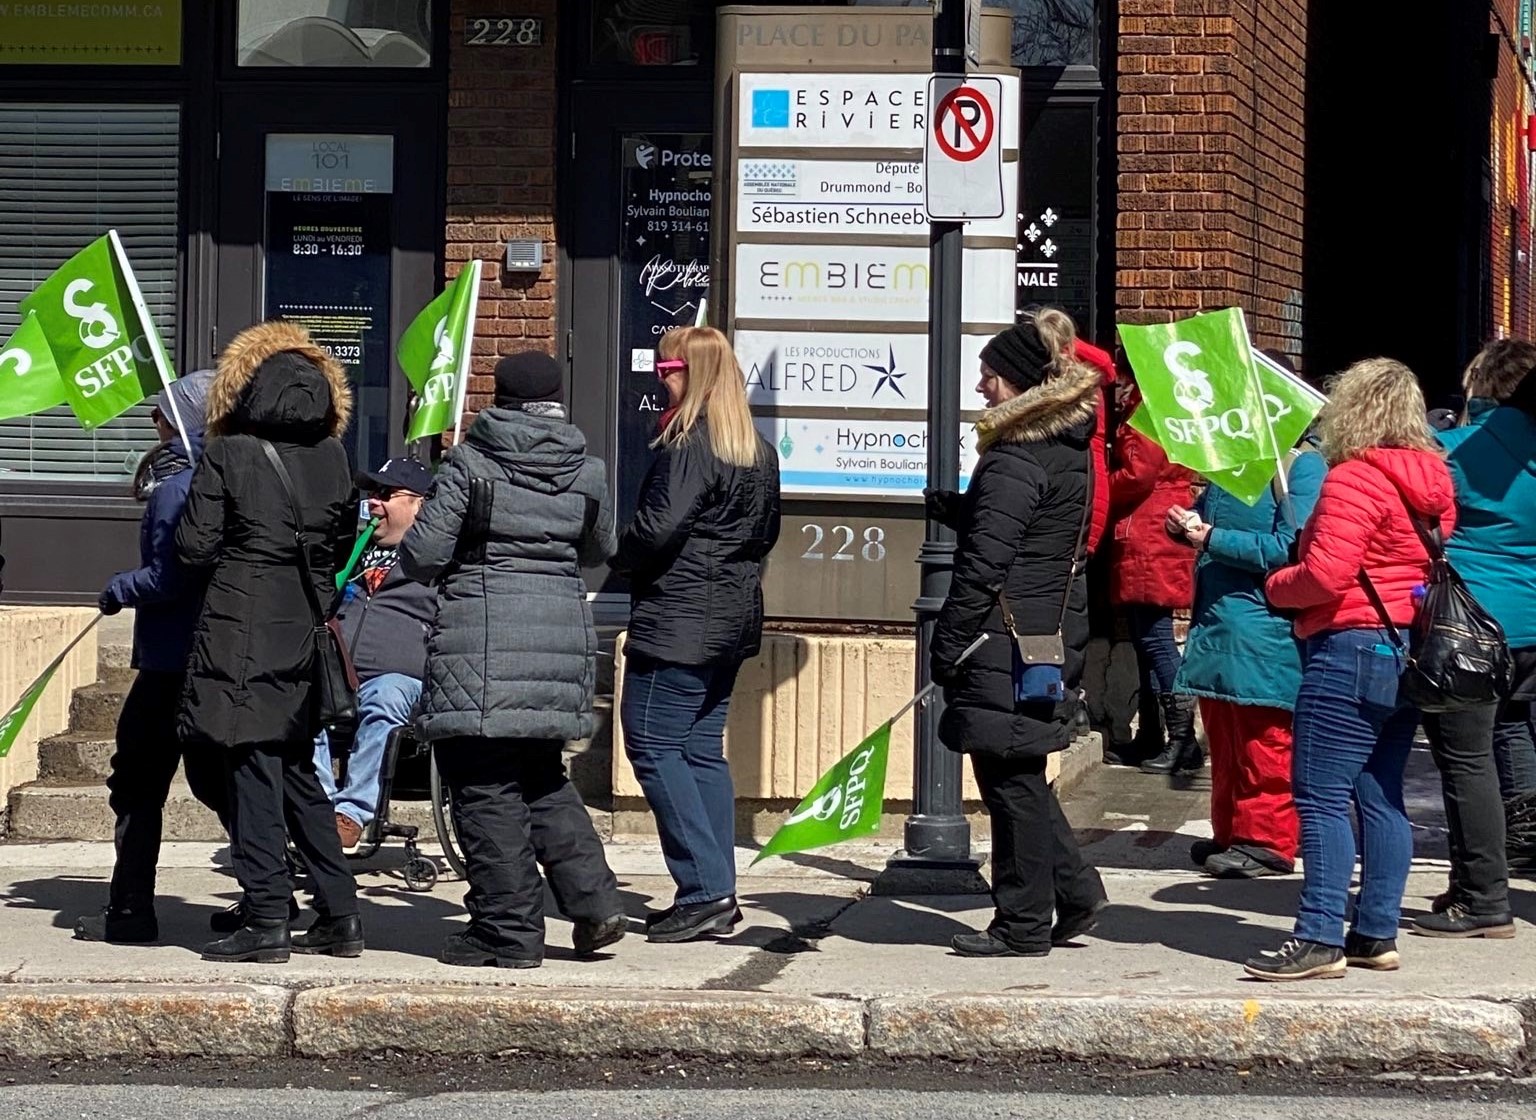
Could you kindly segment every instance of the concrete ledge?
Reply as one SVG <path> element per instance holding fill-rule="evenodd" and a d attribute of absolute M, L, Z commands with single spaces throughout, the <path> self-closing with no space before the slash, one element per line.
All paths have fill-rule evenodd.
<path fill-rule="evenodd" d="M 291 994 L 282 988 L 239 985 L 112 984 L 0 985 L 0 1053 L 11 1059 L 37 1059 L 133 1057 L 197 1057 L 220 1058 L 282 1056 L 289 1050 L 286 1016 Z"/>
<path fill-rule="evenodd" d="M 986 994 L 871 1000 L 868 1043 L 871 1052 L 895 1057 L 1006 1060 L 1055 1056 L 1089 1059 L 1114 1059 L 1140 1065 L 1166 1064 L 1171 1061 L 1212 1061 L 1228 1064 L 1277 1062 L 1306 1067 L 1350 1066 L 1371 1068 L 1444 1063 L 1474 1069 L 1512 1069 L 1520 1064 L 1526 1039 L 1522 1015 L 1518 1007 L 1481 1000 L 1252 998 L 1018 997 Z"/>
<path fill-rule="evenodd" d="M 854 1057 L 864 1048 L 864 1006 L 861 1002 L 749 993 L 535 988 L 512 990 L 472 986 L 360 985 L 308 990 L 299 994 L 293 1008 L 294 1050 L 299 1056 L 324 1057 L 391 1051 L 426 1054 L 491 1055 L 514 1050 L 550 1054 L 638 1054 L 664 1052 L 744 1058 L 770 1058 L 803 1056 Z"/>

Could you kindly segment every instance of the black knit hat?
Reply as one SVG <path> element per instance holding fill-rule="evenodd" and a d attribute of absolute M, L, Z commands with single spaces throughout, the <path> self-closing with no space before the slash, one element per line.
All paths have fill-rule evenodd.
<path fill-rule="evenodd" d="M 494 371 L 494 403 L 496 407 L 517 408 L 530 403 L 564 404 L 564 379 L 559 364 L 550 356 L 541 352 L 528 350 L 508 355 L 499 360 Z"/>
<path fill-rule="evenodd" d="M 1048 378 L 1053 357 L 1032 320 L 1025 320 L 995 336 L 981 351 L 981 360 L 995 372 L 1021 391 L 1036 387 Z"/>

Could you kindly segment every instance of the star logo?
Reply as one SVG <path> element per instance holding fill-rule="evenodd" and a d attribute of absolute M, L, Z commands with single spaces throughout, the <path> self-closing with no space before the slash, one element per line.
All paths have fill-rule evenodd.
<path fill-rule="evenodd" d="M 888 385 L 901 399 L 906 399 L 898 381 L 906 375 L 906 371 L 898 371 L 894 358 L 894 349 L 892 345 L 888 350 L 888 361 L 883 365 L 866 365 L 865 368 L 880 375 L 871 396 L 876 396 Z"/>

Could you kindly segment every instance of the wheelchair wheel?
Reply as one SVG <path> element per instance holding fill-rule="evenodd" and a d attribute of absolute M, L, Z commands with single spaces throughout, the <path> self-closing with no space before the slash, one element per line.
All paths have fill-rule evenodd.
<path fill-rule="evenodd" d="M 402 870 L 403 878 L 407 888 L 414 892 L 424 892 L 432 890 L 439 878 L 439 871 L 435 862 L 423 856 L 416 856 L 408 861 Z"/>
<path fill-rule="evenodd" d="M 453 871 L 462 879 L 467 878 L 466 868 L 453 831 L 448 788 L 442 779 L 436 761 L 434 751 L 430 765 L 430 787 L 432 811 L 436 834 L 446 859 Z"/>

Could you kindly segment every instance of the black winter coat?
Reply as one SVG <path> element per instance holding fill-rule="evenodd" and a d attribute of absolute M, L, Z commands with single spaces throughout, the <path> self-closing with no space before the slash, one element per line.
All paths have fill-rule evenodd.
<path fill-rule="evenodd" d="M 965 495 L 948 502 L 959 537 L 951 588 L 936 624 L 932 644 L 933 677 L 945 685 L 946 708 L 940 722 L 939 738 L 953 750 L 1016 758 L 1044 755 L 1067 747 L 1088 636 L 1085 581 L 1081 575 L 1074 582 L 1064 618 L 1060 615 L 1089 496 L 1090 447 L 1100 395 L 1098 373 L 1084 369 L 1067 373 L 986 412 L 977 427 L 982 453 Z M 1063 673 L 1070 697 L 1063 704 L 1014 704 L 1011 640 L 998 603 L 1000 590 L 1006 594 L 1019 634 L 1055 634 L 1060 619 L 1067 653 Z M 965 662 L 956 666 L 959 655 L 984 631 L 990 639 Z"/>
<path fill-rule="evenodd" d="M 635 517 L 621 535 L 612 567 L 631 578 L 632 611 L 626 650 L 673 664 L 697 666 L 745 660 L 760 650 L 763 615 L 761 565 L 779 538 L 780 500 L 777 455 L 759 436 L 759 463 L 747 468 L 723 463 L 712 451 L 707 426 L 701 420 L 686 437 L 663 449 L 643 484 Z"/>
<path fill-rule="evenodd" d="M 296 487 L 316 593 L 325 608 L 335 595 L 334 574 L 350 550 L 358 513 L 346 454 L 338 439 L 350 412 L 350 392 L 342 368 L 310 341 L 302 326 L 273 321 L 243 331 L 222 354 L 208 400 L 209 442 L 193 473 L 188 500 L 175 535 L 181 562 L 211 571 L 195 634 L 177 732 L 184 742 L 232 747 L 307 742 L 319 731 L 312 700 L 313 615 L 300 578 L 290 502 L 258 440 L 266 439 L 276 447 Z"/>

